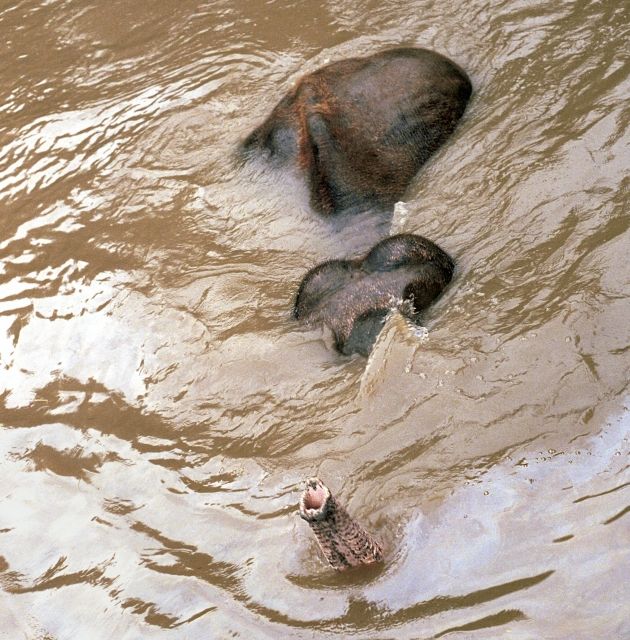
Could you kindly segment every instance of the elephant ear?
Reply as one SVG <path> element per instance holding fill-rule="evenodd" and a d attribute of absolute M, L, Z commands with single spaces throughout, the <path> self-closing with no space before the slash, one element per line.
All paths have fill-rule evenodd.
<path fill-rule="evenodd" d="M 334 145 L 326 119 L 321 113 L 316 112 L 306 113 L 309 105 L 304 105 L 304 114 L 300 114 L 299 158 L 301 167 L 305 171 L 309 185 L 310 197 L 310 204 L 315 210 L 327 215 L 332 215 L 338 211 L 338 196 L 331 169 L 332 157 L 335 152 Z"/>
<path fill-rule="evenodd" d="M 342 119 L 343 107 L 329 85 L 323 74 L 315 74 L 303 81 L 295 101 L 298 126 L 298 151 L 299 163 L 306 176 L 309 186 L 311 206 L 317 211 L 326 215 L 333 215 L 346 209 L 354 203 L 356 198 L 351 187 L 351 173 L 348 167 L 348 160 L 345 156 L 341 139 L 346 132 L 339 130 L 338 120 Z"/>
<path fill-rule="evenodd" d="M 320 307 L 322 302 L 344 287 L 352 277 L 352 273 L 356 268 L 351 262 L 342 260 L 333 260 L 321 264 L 310 270 L 303 279 L 298 290 L 293 309 L 293 318 L 301 320 L 307 319 Z"/>

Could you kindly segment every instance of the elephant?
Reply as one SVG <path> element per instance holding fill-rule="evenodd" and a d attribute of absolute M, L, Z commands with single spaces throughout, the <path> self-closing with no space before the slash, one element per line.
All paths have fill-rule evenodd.
<path fill-rule="evenodd" d="M 339 571 L 354 567 L 378 563 L 383 560 L 384 552 L 381 542 L 364 529 L 347 511 L 319 478 L 314 477 L 307 480 L 299 502 L 299 514 L 310 526 L 326 559 L 331 566 Z"/>
<path fill-rule="evenodd" d="M 280 101 L 266 120 L 243 141 L 241 147 L 246 157 L 261 151 L 263 156 L 280 164 L 293 163 L 303 172 L 308 186 L 312 208 L 325 216 L 346 212 L 352 213 L 373 208 L 390 209 L 403 194 L 415 174 L 453 131 L 464 112 L 472 91 L 472 85 L 465 72 L 443 55 L 421 48 L 398 48 L 383 51 L 366 57 L 352 58 L 334 62 L 302 77 Z"/>
<path fill-rule="evenodd" d="M 454 263 L 450 256 L 430 240 L 416 234 L 399 234 L 386 238 L 375 245 L 364 258 L 352 260 L 331 260 L 318 265 L 308 272 L 299 286 L 293 309 L 293 318 L 311 324 L 324 324 L 333 331 L 336 350 L 346 355 L 357 353 L 368 356 L 390 309 L 396 306 L 409 318 L 416 322 L 420 312 L 432 303 L 442 292 L 453 276 Z"/>

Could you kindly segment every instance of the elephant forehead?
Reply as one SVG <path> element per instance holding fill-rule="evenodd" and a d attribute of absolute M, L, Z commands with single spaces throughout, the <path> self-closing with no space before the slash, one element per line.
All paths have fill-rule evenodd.
<path fill-rule="evenodd" d="M 351 327 L 357 317 L 369 312 L 394 306 L 402 297 L 404 290 L 408 283 L 412 281 L 417 274 L 418 269 L 411 266 L 406 266 L 392 271 L 382 272 L 366 273 L 357 268 L 353 273 L 351 278 L 329 295 L 322 298 L 318 311 L 317 316 L 332 326 L 340 328 L 344 326 Z"/>

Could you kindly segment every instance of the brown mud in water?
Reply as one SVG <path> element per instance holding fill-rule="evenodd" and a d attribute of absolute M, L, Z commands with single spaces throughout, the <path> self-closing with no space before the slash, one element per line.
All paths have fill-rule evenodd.
<path fill-rule="evenodd" d="M 630 637 L 630 493 L 628 392 L 630 331 L 628 201 L 629 123 L 628 4 L 616 2 L 197 2 L 23 1 L 0 6 L 0 395 L 0 637 L 33 639 L 382 638 L 585 639 Z M 459 127 L 413 181 L 392 219 L 367 214 L 333 221 L 312 214 L 300 175 L 238 163 L 233 150 L 264 118 L 296 79 L 328 62 L 401 45 L 439 50 L 467 71 L 476 90 Z M 302 275 L 323 260 L 361 256 L 388 232 L 426 235 L 458 263 L 452 283 L 425 316 L 426 334 L 392 313 L 368 360 L 336 354 L 326 331 L 302 328 L 289 314 Z M 322 561 L 316 543 L 295 510 L 304 477 L 322 476 L 341 502 L 387 549 L 386 564 L 337 574 Z"/>

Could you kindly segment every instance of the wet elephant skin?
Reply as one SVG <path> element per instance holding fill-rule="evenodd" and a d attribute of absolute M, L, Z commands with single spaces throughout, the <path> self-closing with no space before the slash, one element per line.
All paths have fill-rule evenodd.
<path fill-rule="evenodd" d="M 243 144 L 244 151 L 263 150 L 273 159 L 297 162 L 307 178 L 312 208 L 323 214 L 333 214 L 376 206 L 390 208 L 401 196 L 418 170 L 451 134 L 465 110 L 472 88 L 466 73 L 443 55 L 418 47 L 387 50 L 364 58 L 352 58 L 333 63 L 303 77 L 278 104 L 267 119 L 247 137 Z"/>
<path fill-rule="evenodd" d="M 391 307 L 397 306 L 412 320 L 438 297 L 453 277 L 454 262 L 441 248 L 422 236 L 411 234 L 401 234 L 389 237 L 375 245 L 364 258 L 357 260 L 332 260 L 321 264 L 310 270 L 301 282 L 295 301 L 293 313 L 295 318 L 312 324 L 321 323 L 331 328 L 334 334 L 336 348 L 342 353 L 348 355 L 355 352 L 367 357 Z"/>

